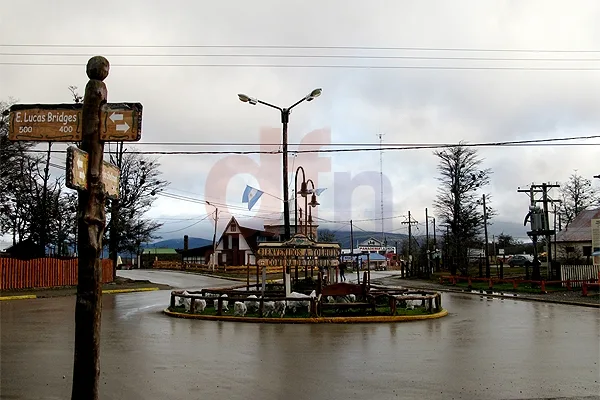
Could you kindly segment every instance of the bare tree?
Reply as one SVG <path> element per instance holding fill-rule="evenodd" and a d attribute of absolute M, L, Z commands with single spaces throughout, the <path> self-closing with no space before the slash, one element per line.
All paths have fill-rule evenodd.
<path fill-rule="evenodd" d="M 475 246 L 483 228 L 484 220 L 483 210 L 479 204 L 480 190 L 490 182 L 491 169 L 481 169 L 482 160 L 473 148 L 460 145 L 433 152 L 439 159 L 438 171 L 440 172 L 438 192 L 434 205 L 438 215 L 442 222 L 450 227 L 449 243 L 452 257 L 450 268 L 452 273 L 456 273 L 457 267 L 467 268 L 467 249 L 471 246 Z M 488 209 L 488 220 L 494 215 L 493 211 Z"/>
<path fill-rule="evenodd" d="M 111 161 L 119 166 L 121 171 L 120 180 L 120 195 L 118 201 L 112 200 L 108 234 L 109 254 L 115 265 L 118 253 L 125 251 L 136 254 L 140 254 L 142 244 L 157 238 L 156 231 L 163 225 L 144 217 L 145 213 L 150 209 L 157 196 L 169 183 L 161 179 L 160 165 L 156 159 L 145 157 L 138 154 L 129 153 L 121 146 L 117 145 L 117 153 L 111 155 Z"/>
<path fill-rule="evenodd" d="M 560 188 L 561 198 L 560 213 L 567 227 L 579 213 L 589 207 L 600 205 L 600 191 L 592 186 L 591 180 L 579 175 L 576 170 L 569 178 L 569 180 Z"/>

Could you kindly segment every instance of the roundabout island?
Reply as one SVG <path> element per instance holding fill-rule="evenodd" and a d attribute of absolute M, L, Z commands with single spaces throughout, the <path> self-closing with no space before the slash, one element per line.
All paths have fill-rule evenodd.
<path fill-rule="evenodd" d="M 250 266 L 247 271 L 247 280 L 245 284 L 223 288 L 204 288 L 198 291 L 171 291 L 170 305 L 164 312 L 171 317 L 243 322 L 286 323 L 360 323 L 401 322 L 437 318 L 447 315 L 447 311 L 442 308 L 441 294 L 435 291 L 423 290 L 410 290 L 405 288 L 371 285 L 369 268 L 364 272 L 362 283 L 354 284 L 338 281 L 337 268 L 339 264 L 340 248 L 338 243 L 318 243 L 304 235 L 298 234 L 285 242 L 259 243 L 255 285 L 250 283 Z M 280 283 L 267 283 L 266 267 L 280 267 L 283 275 Z M 299 277 L 299 267 L 304 268 L 304 279 Z M 295 268 L 294 279 L 291 273 L 291 267 Z M 258 271 L 262 266 L 262 280 Z"/>
<path fill-rule="evenodd" d="M 172 291 L 169 307 L 163 311 L 167 316 L 182 318 L 220 321 L 266 323 L 281 323 L 298 324 L 305 323 L 388 323 L 414 321 L 444 317 L 448 312 L 442 308 L 441 294 L 433 291 L 421 290 L 411 290 L 403 288 L 369 285 L 366 278 L 363 284 L 337 283 L 325 285 L 317 285 L 316 289 L 290 292 L 287 296 L 283 284 L 266 284 L 263 291 L 256 285 L 241 285 L 224 288 L 208 288 L 197 291 Z M 303 282 L 305 287 L 314 282 Z"/>

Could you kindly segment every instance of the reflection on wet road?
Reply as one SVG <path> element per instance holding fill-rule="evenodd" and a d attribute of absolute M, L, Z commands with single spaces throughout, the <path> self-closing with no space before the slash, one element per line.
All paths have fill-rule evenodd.
<path fill-rule="evenodd" d="M 444 305 L 451 313 L 448 317 L 437 320 L 398 324 L 358 325 L 283 325 L 224 323 L 167 318 L 160 313 L 169 301 L 169 291 L 103 296 L 101 388 L 101 399 L 392 399 L 512 399 L 591 396 L 599 394 L 600 314 L 597 309 L 443 293 Z M 1 324 L 0 399 L 64 399 L 70 397 L 72 371 L 75 299 L 71 297 L 0 302 Z M 159 271 L 153 281 L 175 285 L 175 280 L 184 279 L 191 287 L 232 283 L 187 274 L 169 273 L 161 280 Z M 151 279 L 137 275 L 137 279 Z M 134 274 L 140 271 L 122 271 Z"/>

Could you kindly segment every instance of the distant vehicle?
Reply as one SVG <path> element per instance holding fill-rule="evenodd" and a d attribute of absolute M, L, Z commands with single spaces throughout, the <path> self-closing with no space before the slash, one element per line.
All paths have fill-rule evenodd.
<path fill-rule="evenodd" d="M 528 266 L 532 265 L 533 260 L 531 256 L 527 255 L 516 255 L 512 257 L 511 258 L 508 263 L 510 267 L 521 266 Z"/>

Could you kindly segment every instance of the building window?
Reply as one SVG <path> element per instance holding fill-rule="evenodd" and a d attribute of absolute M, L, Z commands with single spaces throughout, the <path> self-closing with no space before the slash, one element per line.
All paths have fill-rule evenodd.
<path fill-rule="evenodd" d="M 229 248 L 229 236 L 225 236 L 223 239 L 223 248 L 224 250 L 228 250 Z"/>
<path fill-rule="evenodd" d="M 590 257 L 592 253 L 592 246 L 583 246 L 582 248 L 583 256 L 588 257 Z"/>
<path fill-rule="evenodd" d="M 237 229 L 235 224 L 231 224 L 230 229 L 231 232 L 236 232 L 236 228 Z"/>

